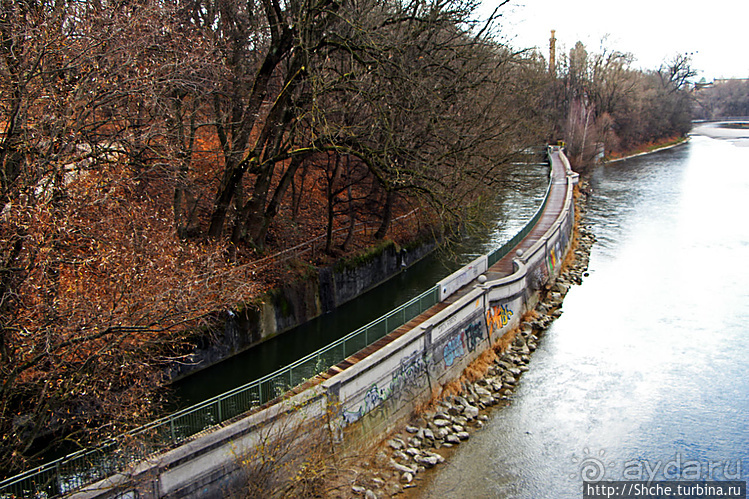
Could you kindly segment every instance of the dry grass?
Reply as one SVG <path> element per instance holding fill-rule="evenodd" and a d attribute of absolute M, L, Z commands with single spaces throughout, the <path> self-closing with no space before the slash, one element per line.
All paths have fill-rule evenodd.
<path fill-rule="evenodd" d="M 432 388 L 429 398 L 421 402 L 417 402 L 414 406 L 413 415 L 417 415 L 422 414 L 434 408 L 435 404 L 445 396 L 445 387 L 439 385 Z"/>
<path fill-rule="evenodd" d="M 259 441 L 253 448 L 235 455 L 242 475 L 241 483 L 225 491 L 225 496 L 240 498 L 269 498 L 292 497 L 304 498 L 321 497 L 333 497 L 336 491 L 346 489 L 346 484 L 350 483 L 350 472 L 352 457 L 344 456 L 335 446 L 328 425 L 321 425 L 318 419 L 308 419 L 303 414 L 301 419 L 288 417 L 259 431 Z"/>
<path fill-rule="evenodd" d="M 504 334 L 493 346 L 494 351 L 498 354 L 505 353 L 503 352 L 507 351 L 514 340 L 520 329 L 516 327 Z M 522 319 L 525 320 L 525 314 Z"/>
<path fill-rule="evenodd" d="M 485 377 L 489 369 L 497 358 L 497 355 L 494 348 L 489 348 L 476 358 L 463 372 L 460 379 L 464 381 L 474 382 Z"/>
<path fill-rule="evenodd" d="M 579 244 L 580 235 L 576 224 L 572 234 L 569 247 L 561 266 L 560 273 L 564 272 L 564 271 L 573 266 L 576 258 L 575 252 Z"/>
<path fill-rule="evenodd" d="M 580 234 L 579 230 L 580 222 L 583 216 L 580 209 L 575 209 L 575 220 L 570 241 L 569 246 L 562 264 L 560 271 L 560 273 L 565 271 L 574 265 L 576 257 L 575 251 L 578 249 L 580 241 Z M 581 193 L 579 187 L 575 186 L 574 193 L 576 206 L 579 206 Z"/>
<path fill-rule="evenodd" d="M 461 378 L 458 378 L 447 383 L 443 385 L 441 394 L 439 398 L 445 398 L 449 396 L 453 396 L 460 395 L 462 392 Z"/>

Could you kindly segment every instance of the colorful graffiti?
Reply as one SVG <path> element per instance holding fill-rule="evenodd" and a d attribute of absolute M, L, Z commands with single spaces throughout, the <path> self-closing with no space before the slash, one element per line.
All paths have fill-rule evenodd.
<path fill-rule="evenodd" d="M 364 396 L 364 401 L 357 410 L 351 411 L 344 409 L 342 414 L 345 424 L 350 424 L 355 422 L 367 413 L 375 408 L 386 399 L 386 395 L 383 390 L 379 388 L 376 384 L 373 384 Z"/>
<path fill-rule="evenodd" d="M 551 249 L 547 258 L 547 266 L 550 275 L 554 275 L 557 270 L 558 272 L 558 266 L 561 262 L 560 257 L 565 254 L 565 249 L 567 248 L 569 240 L 568 234 L 566 230 L 562 230 L 559 234 L 559 238 L 553 248 Z"/>
<path fill-rule="evenodd" d="M 443 359 L 447 367 L 452 366 L 455 360 L 461 357 L 466 353 L 463 345 L 464 333 L 465 332 L 461 331 L 459 333 L 454 335 L 450 340 L 448 340 L 443 349 Z"/>
<path fill-rule="evenodd" d="M 481 341 L 484 339 L 483 331 L 479 322 L 474 322 L 464 329 L 466 342 L 469 351 L 473 352 Z"/>
<path fill-rule="evenodd" d="M 553 247 L 549 252 L 549 254 L 547 258 L 547 263 L 550 276 L 551 275 L 553 275 L 558 262 L 556 255 L 556 251 Z"/>
<path fill-rule="evenodd" d="M 481 321 L 475 321 L 456 331 L 446 342 L 442 350 L 442 357 L 446 368 L 453 365 L 456 359 L 460 358 L 465 355 L 467 351 L 473 352 L 485 336 Z"/>
<path fill-rule="evenodd" d="M 386 388 L 381 388 L 376 384 L 372 384 L 364 396 L 363 402 L 357 409 L 352 411 L 344 409 L 342 414 L 345 424 L 350 424 L 355 422 L 390 398 L 401 396 L 404 392 L 408 391 L 408 387 L 413 386 L 417 384 L 421 376 L 426 370 L 426 362 L 422 351 L 418 351 L 403 359 L 400 362 L 393 372 L 391 381 Z"/>
<path fill-rule="evenodd" d="M 513 312 L 507 304 L 496 304 L 498 305 L 490 306 L 486 313 L 486 317 L 490 335 L 493 335 L 495 332 L 500 330 L 508 324 L 513 314 Z"/>
<path fill-rule="evenodd" d="M 430 361 L 431 356 L 428 352 L 417 351 L 402 359 L 392 371 L 392 377 L 387 387 L 381 388 L 376 384 L 372 384 L 365 394 L 361 403 L 355 410 L 343 409 L 343 415 L 344 423 L 348 425 L 357 421 L 365 415 L 382 406 L 384 402 L 391 399 L 396 400 L 411 396 L 425 380 L 424 374 L 427 370 L 429 363 L 433 361 L 439 362 L 439 357 Z M 479 344 L 487 337 L 481 317 L 481 311 L 465 325 L 456 329 L 445 339 L 441 350 L 438 346 L 436 352 L 441 352 L 445 367 L 450 367 L 459 359 L 468 353 L 477 349 Z"/>

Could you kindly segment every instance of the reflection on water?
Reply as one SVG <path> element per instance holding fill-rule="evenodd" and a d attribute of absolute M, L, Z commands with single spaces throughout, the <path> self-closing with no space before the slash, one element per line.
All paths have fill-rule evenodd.
<path fill-rule="evenodd" d="M 581 497 L 583 471 L 609 479 L 659 479 L 694 478 L 695 470 L 705 479 L 745 478 L 749 471 L 749 379 L 745 374 L 749 349 L 749 226 L 746 222 L 746 200 L 749 196 L 749 151 L 730 142 L 695 136 L 689 145 L 595 169 L 591 181 L 594 191 L 587 216 L 598 239 L 590 258 L 590 278 L 567 294 L 562 315 L 546 333 L 510 406 L 495 411 L 488 426 L 476 434 L 424 488 L 422 497 L 497 497 L 542 498 Z"/>

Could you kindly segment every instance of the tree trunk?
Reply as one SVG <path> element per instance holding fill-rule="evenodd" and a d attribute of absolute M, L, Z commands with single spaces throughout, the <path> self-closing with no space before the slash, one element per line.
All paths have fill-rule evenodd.
<path fill-rule="evenodd" d="M 348 193 L 349 211 L 349 228 L 347 236 L 344 242 L 341 247 L 343 251 L 347 251 L 348 248 L 353 239 L 355 233 L 356 219 L 353 200 L 352 193 L 352 188 L 350 184 L 347 189 Z"/>
<path fill-rule="evenodd" d="M 260 227 L 254 229 L 255 235 L 253 241 L 256 245 L 259 242 L 264 242 L 266 237 L 269 226 L 277 214 L 282 200 L 288 188 L 293 182 L 296 172 L 304 160 L 300 157 L 294 157 L 291 161 L 274 192 L 273 196 L 266 209 Z M 253 228 L 250 227 L 248 232 L 253 233 Z"/>
<path fill-rule="evenodd" d="M 355 232 L 356 218 L 354 206 L 352 185 L 351 184 L 350 163 L 350 159 L 346 158 L 346 172 L 348 180 L 347 190 L 349 214 L 349 228 L 347 236 L 341 247 L 343 251 L 347 251 L 348 248 L 353 239 Z"/>
<path fill-rule="evenodd" d="M 250 141 L 251 132 L 255 127 L 261 106 L 266 102 L 271 78 L 280 62 L 291 52 L 294 39 L 292 31 L 285 23 L 278 3 L 265 0 L 263 3 L 271 30 L 272 40 L 266 56 L 257 71 L 246 105 L 240 109 L 233 104 L 231 124 L 217 126 L 218 135 L 224 151 L 225 165 L 223 179 L 217 193 L 208 233 L 209 237 L 216 238 L 221 237 L 233 195 L 249 164 L 249 157 L 259 158 L 258 152 L 268 136 L 265 129 L 256 142 L 251 155 L 243 160 L 239 157 L 244 154 Z M 214 105 L 217 117 L 221 115 L 218 99 Z M 228 137 L 226 127 L 232 130 L 231 141 Z M 273 111 L 267 119 L 274 120 Z M 275 103 L 274 108 L 279 106 L 279 99 Z M 277 117 L 279 111 L 274 109 Z M 267 131 L 268 123 L 264 126 Z"/>
<path fill-rule="evenodd" d="M 261 250 L 264 246 L 264 241 L 258 240 L 257 236 L 264 222 L 266 200 L 270 187 L 274 170 L 273 165 L 265 167 L 258 175 L 255 181 L 250 199 L 244 204 L 235 223 L 232 234 L 232 241 L 235 245 L 246 238 L 251 241 Z"/>
<path fill-rule="evenodd" d="M 383 210 L 382 221 L 380 226 L 375 234 L 375 239 L 383 239 L 386 235 L 392 220 L 392 210 L 394 198 L 394 194 L 392 190 L 386 190 L 386 199 L 385 204 Z"/>
<path fill-rule="evenodd" d="M 212 238 L 219 238 L 222 234 L 228 211 L 235 191 L 244 173 L 244 169 L 235 166 L 229 167 L 225 170 L 224 178 L 218 191 L 211 216 L 208 236 Z"/>
<path fill-rule="evenodd" d="M 332 248 L 333 227 L 335 216 L 335 200 L 337 193 L 335 185 L 340 175 L 341 165 L 341 157 L 336 154 L 335 156 L 335 165 L 333 171 L 328 179 L 326 191 L 327 203 L 327 219 L 326 242 L 325 252 L 330 253 Z"/>

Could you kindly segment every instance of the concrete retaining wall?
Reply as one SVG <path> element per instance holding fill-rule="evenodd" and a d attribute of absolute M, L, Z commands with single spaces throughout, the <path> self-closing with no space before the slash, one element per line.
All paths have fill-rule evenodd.
<path fill-rule="evenodd" d="M 206 498 L 222 498 L 228 496 L 230 491 L 240 488 L 245 468 L 241 462 L 245 459 L 250 459 L 266 449 L 271 441 L 281 438 L 289 438 L 290 433 L 304 427 L 308 437 L 314 437 L 313 432 L 327 431 L 325 423 L 328 409 L 328 398 L 319 384 L 285 400 L 256 412 L 236 422 L 209 432 L 173 450 L 160 454 L 140 463 L 127 473 L 117 474 L 71 495 L 76 498 L 179 498 L 183 497 Z"/>
<path fill-rule="evenodd" d="M 559 275 L 561 264 L 568 248 L 574 223 L 574 204 L 572 200 L 572 188 L 577 179 L 576 175 L 568 175 L 565 206 L 562 213 L 542 238 L 514 261 L 516 271 L 508 277 L 475 285 L 473 289 L 433 317 L 376 352 L 323 383 L 326 392 L 338 394 L 337 401 L 341 410 L 337 423 L 344 429 L 346 442 L 354 445 L 371 441 L 373 437 L 387 432 L 409 416 L 417 404 L 429 399 L 433 388 L 458 378 L 464 369 L 493 343 L 517 325 L 524 312 L 534 308 L 539 298 L 539 290 Z M 481 261 L 475 261 L 470 267 L 480 266 Z"/>
<path fill-rule="evenodd" d="M 540 289 L 559 274 L 561 263 L 568 248 L 574 221 L 573 185 L 577 179 L 567 164 L 566 195 L 563 212 L 538 242 L 514 260 L 515 271 L 511 276 L 475 285 L 446 308 L 377 351 L 321 383 L 308 388 L 291 398 L 255 413 L 237 422 L 199 437 L 187 444 L 139 465 L 129 475 L 117 475 L 77 493 L 75 497 L 110 497 L 122 494 L 143 497 L 223 497 L 228 487 L 241 478 L 240 458 L 259 448 L 267 438 L 282 433 L 283 429 L 307 422 L 318 431 L 331 431 L 349 445 L 367 445 L 408 417 L 417 404 L 430 398 L 433 389 L 459 377 L 466 366 L 498 339 L 517 325 L 524 312 L 533 308 L 538 300 Z"/>
<path fill-rule="evenodd" d="M 265 295 L 260 304 L 248 306 L 244 309 L 224 312 L 216 320 L 223 324 L 223 331 L 210 331 L 195 336 L 196 347 L 190 354 L 190 362 L 177 364 L 171 367 L 168 373 L 169 378 L 178 379 L 213 365 L 328 312 L 368 291 L 419 261 L 433 251 L 437 244 L 435 240 L 426 240 L 407 251 L 396 248 L 395 244 L 384 247 L 380 253 L 373 255 L 367 262 L 354 267 L 347 266 L 324 268 L 315 276 L 286 284 Z"/>

